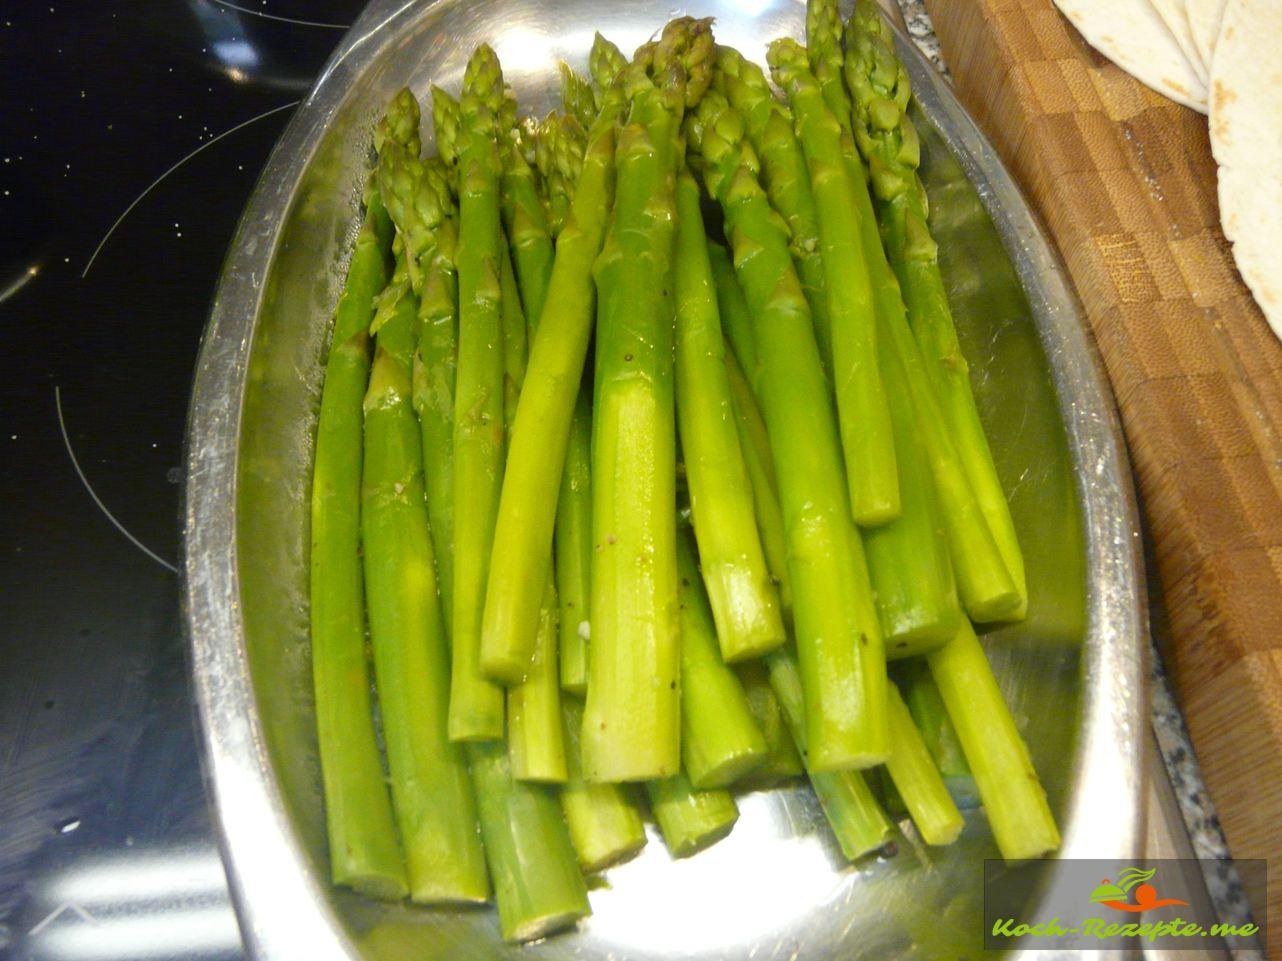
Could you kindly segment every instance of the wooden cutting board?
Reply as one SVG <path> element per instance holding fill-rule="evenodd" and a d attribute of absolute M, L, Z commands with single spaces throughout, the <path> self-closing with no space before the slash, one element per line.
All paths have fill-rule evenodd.
<path fill-rule="evenodd" d="M 1269 956 L 1282 958 L 1282 350 L 1233 267 L 1230 248 L 1219 228 L 1215 172 L 1205 118 L 1154 93 L 1091 49 L 1049 0 L 926 0 L 958 93 L 1020 182 L 1058 244 L 1088 315 L 1119 404 L 1172 637 L 1165 655 L 1227 840 L 1236 858 L 1269 858 L 1269 913 L 1274 921 Z M 1258 909 L 1265 894 L 1251 892 Z"/>

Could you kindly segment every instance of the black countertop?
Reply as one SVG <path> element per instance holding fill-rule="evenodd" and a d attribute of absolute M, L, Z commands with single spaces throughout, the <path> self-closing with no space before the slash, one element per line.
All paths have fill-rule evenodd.
<path fill-rule="evenodd" d="M 292 111 L 361 4 L 358 0 L 135 0 L 27 2 L 0 7 L 0 303 L 0 782 L 0 955 L 26 959 L 234 958 L 242 955 L 201 780 L 178 605 L 180 468 L 186 409 L 199 339 L 227 244 L 261 167 Z"/>

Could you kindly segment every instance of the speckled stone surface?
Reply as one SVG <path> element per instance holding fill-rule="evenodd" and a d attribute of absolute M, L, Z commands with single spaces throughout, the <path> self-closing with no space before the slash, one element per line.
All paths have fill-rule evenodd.
<path fill-rule="evenodd" d="M 918 47 L 944 75 L 948 76 L 948 69 L 941 55 L 939 43 L 935 35 L 932 22 L 926 10 L 923 0 L 898 0 L 909 33 Z"/>
<path fill-rule="evenodd" d="M 1238 872 L 1232 860 L 1212 801 L 1204 783 L 1182 713 L 1169 682 L 1158 649 L 1154 645 L 1150 660 L 1151 723 L 1195 854 L 1202 861 L 1208 890 L 1221 919 L 1226 922 L 1240 924 L 1250 920 L 1251 913 Z M 909 33 L 916 45 L 945 77 L 950 75 L 923 0 L 897 0 Z M 1257 956 L 1252 952 L 1238 952 L 1235 956 L 1243 960 Z M 1154 603 L 1160 608 L 1159 597 Z"/>

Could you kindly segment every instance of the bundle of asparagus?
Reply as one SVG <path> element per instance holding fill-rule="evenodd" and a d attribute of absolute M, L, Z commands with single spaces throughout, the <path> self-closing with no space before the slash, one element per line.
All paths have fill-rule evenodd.
<path fill-rule="evenodd" d="M 971 623 L 1022 617 L 1027 605 L 1022 557 L 975 405 L 929 231 L 905 75 L 870 0 L 862 0 L 843 31 L 834 0 L 809 0 L 807 46 L 779 39 L 768 50 L 777 97 L 761 67 L 713 41 L 711 21 L 680 17 L 628 58 L 598 34 L 585 77 L 562 64 L 563 112 L 522 119 L 492 49 L 482 45 L 469 60 L 459 97 L 431 89 L 434 156 L 421 158 L 419 103 L 407 89 L 392 99 L 375 132 L 376 162 L 327 360 L 313 485 L 312 630 L 318 725 L 334 881 L 375 897 L 431 903 L 496 900 L 502 937 L 523 942 L 572 925 L 589 912 L 584 876 L 631 857 L 644 846 L 647 807 L 673 857 L 686 857 L 730 833 L 739 814 L 733 794 L 806 774 L 842 852 L 851 861 L 883 847 L 893 828 L 865 774 L 874 770 L 926 844 L 948 845 L 964 827 L 954 796 L 980 799 L 1003 857 L 1032 858 L 1058 846 L 1053 816 Z M 367 624 L 390 793 L 385 788 L 363 636 Z M 704 191 L 724 216 L 720 233 L 705 223 Z"/>

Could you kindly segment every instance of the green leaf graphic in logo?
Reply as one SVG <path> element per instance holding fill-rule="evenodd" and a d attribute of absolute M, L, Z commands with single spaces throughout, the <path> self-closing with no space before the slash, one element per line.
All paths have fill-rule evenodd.
<path fill-rule="evenodd" d="M 1156 872 L 1155 867 L 1146 871 L 1131 866 L 1119 874 L 1118 884 L 1128 893 L 1139 884 L 1150 880 L 1154 877 Z"/>

